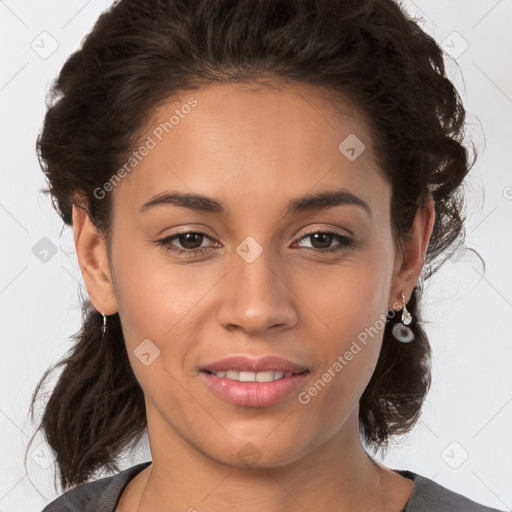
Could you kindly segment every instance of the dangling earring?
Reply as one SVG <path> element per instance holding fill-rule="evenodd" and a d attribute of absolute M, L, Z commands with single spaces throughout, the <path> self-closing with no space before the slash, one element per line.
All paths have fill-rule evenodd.
<path fill-rule="evenodd" d="M 412 316 L 409 311 L 407 311 L 405 300 L 405 296 L 403 292 L 402 291 L 402 296 L 404 307 L 403 305 L 403 310 L 402 314 L 401 319 L 404 325 L 409 325 L 412 321 Z"/>
<path fill-rule="evenodd" d="M 402 297 L 404 306 L 401 318 L 402 324 L 398 322 L 393 326 L 392 331 L 393 336 L 399 341 L 403 343 L 408 343 L 414 340 L 415 336 L 412 330 L 408 326 L 412 321 L 412 316 L 410 312 L 406 308 L 405 300 L 405 296 L 402 291 Z"/>
<path fill-rule="evenodd" d="M 102 334 L 102 340 L 104 336 L 106 331 L 107 324 L 107 317 L 102 312 L 103 318 L 103 325 L 101 326 Z"/>

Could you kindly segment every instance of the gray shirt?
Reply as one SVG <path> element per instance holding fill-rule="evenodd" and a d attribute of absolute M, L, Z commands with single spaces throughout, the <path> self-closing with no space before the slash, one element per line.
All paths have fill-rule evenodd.
<path fill-rule="evenodd" d="M 114 512 L 122 493 L 131 479 L 152 463 L 150 461 L 135 465 L 122 471 L 115 475 L 77 486 L 77 487 L 68 491 L 47 505 L 42 512 Z M 407 470 L 393 470 L 401 475 L 414 481 L 413 491 L 405 507 L 401 512 L 500 512 L 499 510 L 481 505 L 461 495 L 456 493 L 425 477 Z"/>

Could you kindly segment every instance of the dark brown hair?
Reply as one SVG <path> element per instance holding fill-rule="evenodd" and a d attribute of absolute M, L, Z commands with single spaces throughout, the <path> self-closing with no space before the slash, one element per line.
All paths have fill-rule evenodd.
<path fill-rule="evenodd" d="M 438 257 L 464 235 L 460 186 L 471 167 L 464 141 L 465 112 L 458 94 L 445 72 L 442 49 L 393 0 L 120 0 L 101 15 L 79 49 L 69 57 L 53 85 L 44 124 L 37 142 L 39 159 L 48 181 L 52 202 L 66 224 L 71 225 L 71 207 L 78 191 L 97 229 L 110 241 L 111 194 L 99 200 L 93 192 L 112 176 L 135 146 L 142 129 L 161 101 L 206 84 L 224 82 L 253 82 L 264 76 L 294 83 L 312 84 L 342 95 L 366 114 L 374 134 L 374 145 L 382 170 L 392 186 L 391 222 L 396 241 L 405 240 L 418 209 L 432 193 L 436 216 L 422 277 L 427 280 L 444 261 Z M 83 303 L 83 325 L 66 356 L 43 375 L 32 398 L 31 411 L 42 384 L 54 369 L 63 368 L 38 425 L 55 454 L 62 484 L 65 488 L 87 481 L 96 470 L 119 471 L 117 461 L 124 448 L 139 441 L 147 427 L 143 394 L 129 363 L 118 313 L 109 317 L 106 337 L 101 339 L 102 317 L 86 299 Z M 407 307 L 415 319 L 410 326 L 416 338 L 410 343 L 398 343 L 390 331 L 401 318 L 398 313 L 387 318 L 381 352 L 373 375 L 360 400 L 360 430 L 364 443 L 384 451 L 391 436 L 408 432 L 417 420 L 430 385 L 430 347 L 420 314 L 421 285 L 416 285 Z"/>

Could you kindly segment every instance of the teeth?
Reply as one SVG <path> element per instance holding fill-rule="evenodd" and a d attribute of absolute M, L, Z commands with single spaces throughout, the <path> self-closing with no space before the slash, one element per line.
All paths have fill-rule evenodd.
<path fill-rule="evenodd" d="M 248 371 L 239 371 L 230 370 L 226 371 L 218 371 L 213 373 L 218 377 L 224 377 L 229 379 L 238 381 L 243 382 L 269 382 L 280 379 L 292 376 L 294 372 L 272 371 L 273 370 L 267 371 L 256 372 Z"/>

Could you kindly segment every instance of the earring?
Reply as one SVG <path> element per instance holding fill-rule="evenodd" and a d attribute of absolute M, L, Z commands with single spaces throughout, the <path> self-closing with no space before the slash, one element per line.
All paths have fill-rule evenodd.
<path fill-rule="evenodd" d="M 408 326 L 412 321 L 412 317 L 411 313 L 407 311 L 405 301 L 405 296 L 402 291 L 402 299 L 404 305 L 402 315 L 402 323 L 396 322 L 392 329 L 392 335 L 399 341 L 403 343 L 408 343 L 414 340 L 415 336 L 412 330 Z"/>
<path fill-rule="evenodd" d="M 403 305 L 403 310 L 401 318 L 403 324 L 407 326 L 408 325 L 412 322 L 412 317 L 411 313 L 407 310 L 405 300 L 405 296 L 403 292 L 402 293 Z"/>
<path fill-rule="evenodd" d="M 103 318 L 103 324 L 101 328 L 102 332 L 102 339 L 105 334 L 107 325 L 106 326 L 107 318 L 102 312 Z"/>

